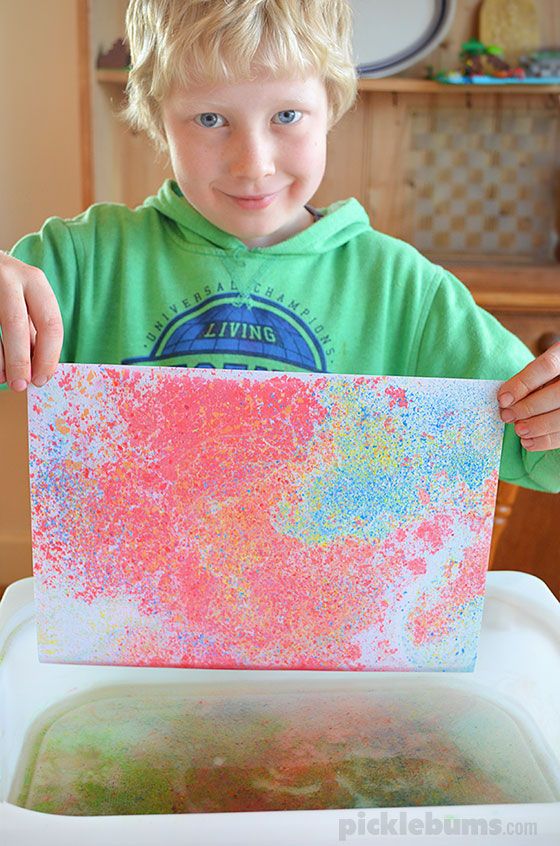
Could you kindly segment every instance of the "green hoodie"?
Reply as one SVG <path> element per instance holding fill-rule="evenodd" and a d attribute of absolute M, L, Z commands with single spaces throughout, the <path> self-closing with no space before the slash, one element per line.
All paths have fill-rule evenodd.
<path fill-rule="evenodd" d="M 19 240 L 11 254 L 45 272 L 60 305 L 65 331 L 61 362 L 146 364 L 213 368 L 293 370 L 365 374 L 507 379 L 533 358 L 527 348 L 490 315 L 477 307 L 467 289 L 449 273 L 420 255 L 412 246 L 373 230 L 361 205 L 354 198 L 329 206 L 312 226 L 277 245 L 252 249 L 206 220 L 186 201 L 176 183 L 168 180 L 158 193 L 133 210 L 119 204 L 97 204 L 73 220 L 48 219 L 41 231 Z M 529 453 L 522 449 L 511 425 L 506 427 L 501 469 L 502 479 L 537 489 L 560 491 L 560 450 L 547 453 Z"/>

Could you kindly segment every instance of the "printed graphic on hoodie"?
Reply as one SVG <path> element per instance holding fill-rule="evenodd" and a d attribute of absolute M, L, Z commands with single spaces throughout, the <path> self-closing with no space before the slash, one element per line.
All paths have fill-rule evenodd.
<path fill-rule="evenodd" d="M 321 341 L 307 323 L 293 311 L 281 304 L 254 294 L 243 296 L 235 292 L 215 295 L 173 317 L 161 332 L 148 356 L 125 359 L 122 364 L 140 364 L 182 366 L 202 368 L 269 370 L 293 370 L 315 372 L 327 372 L 326 356 Z"/>

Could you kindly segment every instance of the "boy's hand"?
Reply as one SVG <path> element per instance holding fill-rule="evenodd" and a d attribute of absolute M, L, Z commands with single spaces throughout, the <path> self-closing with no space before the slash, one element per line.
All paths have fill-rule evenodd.
<path fill-rule="evenodd" d="M 63 337 L 63 326 L 59 308 L 54 294 L 43 272 L 0 251 L 0 326 L 2 334 L 0 346 L 0 383 L 7 382 L 14 391 L 24 391 L 31 381 L 37 386 L 43 385 L 53 374 L 59 360 Z"/>
<path fill-rule="evenodd" d="M 522 446 L 530 451 L 544 451 L 560 447 L 560 343 L 556 343 L 500 387 L 498 394 L 501 418 L 506 423 L 514 422 L 515 433 L 520 437 Z"/>

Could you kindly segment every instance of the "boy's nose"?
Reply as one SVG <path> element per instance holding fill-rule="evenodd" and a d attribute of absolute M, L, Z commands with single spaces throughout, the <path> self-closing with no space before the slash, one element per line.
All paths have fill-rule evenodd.
<path fill-rule="evenodd" d="M 234 141 L 229 158 L 229 169 L 232 176 L 245 179 L 258 180 L 275 173 L 275 167 L 273 145 L 267 140 L 259 136 L 244 134 Z"/>

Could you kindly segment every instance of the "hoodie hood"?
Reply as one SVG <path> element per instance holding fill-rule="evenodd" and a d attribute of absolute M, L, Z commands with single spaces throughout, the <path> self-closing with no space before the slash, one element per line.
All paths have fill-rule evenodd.
<path fill-rule="evenodd" d="M 142 206 L 155 208 L 159 213 L 173 222 L 176 226 L 177 236 L 186 243 L 215 250 L 233 251 L 238 252 L 245 250 L 255 254 L 270 255 L 304 255 L 325 253 L 338 248 L 362 233 L 370 230 L 369 219 L 364 209 L 356 199 L 352 198 L 337 202 L 320 210 L 322 217 L 311 226 L 288 239 L 272 246 L 265 247 L 249 248 L 237 237 L 220 229 L 210 222 L 189 203 L 174 180 L 167 180 L 162 186 L 157 195 L 147 198 Z"/>

